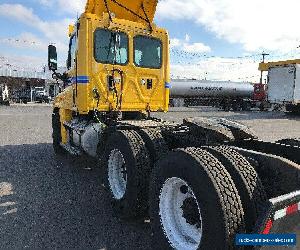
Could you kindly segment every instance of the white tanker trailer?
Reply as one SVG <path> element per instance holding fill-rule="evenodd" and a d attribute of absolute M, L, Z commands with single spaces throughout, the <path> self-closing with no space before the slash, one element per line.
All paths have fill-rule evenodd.
<path fill-rule="evenodd" d="M 172 80 L 171 95 L 171 105 L 176 106 L 190 106 L 203 105 L 216 106 L 226 110 L 232 109 L 237 110 L 241 109 L 246 110 L 250 109 L 252 105 L 252 101 L 254 92 L 254 88 L 253 84 L 244 82 L 218 81 L 196 80 Z"/>

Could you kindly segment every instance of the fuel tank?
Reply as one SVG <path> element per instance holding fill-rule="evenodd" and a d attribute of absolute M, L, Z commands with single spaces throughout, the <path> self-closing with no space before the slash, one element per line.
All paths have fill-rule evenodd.
<path fill-rule="evenodd" d="M 219 98 L 222 97 L 227 98 L 236 97 L 251 98 L 254 93 L 254 88 L 253 84 L 246 82 L 217 81 L 197 80 L 172 80 L 171 88 L 170 93 L 171 91 L 171 98 L 179 98 L 184 97 L 182 98 L 203 97 L 215 97 Z"/>

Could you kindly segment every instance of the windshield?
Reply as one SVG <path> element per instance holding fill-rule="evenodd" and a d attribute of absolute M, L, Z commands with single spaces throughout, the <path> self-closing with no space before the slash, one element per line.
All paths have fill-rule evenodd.
<path fill-rule="evenodd" d="M 162 44 L 160 40 L 153 38 L 152 38 L 145 36 L 136 36 L 134 39 L 134 61 L 136 66 L 147 68 L 153 68 L 157 69 L 161 68 L 162 60 L 161 61 L 162 53 Z"/>
<path fill-rule="evenodd" d="M 121 32 L 113 32 L 108 30 L 102 29 L 97 29 L 94 36 L 95 60 L 100 63 L 113 64 L 118 64 L 122 65 L 127 64 L 128 60 L 128 38 L 126 34 Z"/>

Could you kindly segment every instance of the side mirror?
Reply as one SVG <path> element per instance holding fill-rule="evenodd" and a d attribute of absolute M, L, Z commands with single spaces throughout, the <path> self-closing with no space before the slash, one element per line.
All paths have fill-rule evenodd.
<path fill-rule="evenodd" d="M 49 70 L 53 71 L 57 70 L 57 50 L 55 46 L 53 45 L 49 45 L 48 48 L 48 64 Z"/>

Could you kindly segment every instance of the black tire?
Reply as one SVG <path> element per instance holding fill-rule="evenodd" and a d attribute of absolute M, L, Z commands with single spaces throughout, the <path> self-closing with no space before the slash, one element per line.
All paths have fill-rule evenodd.
<path fill-rule="evenodd" d="M 154 241 L 157 249 L 172 249 L 162 224 L 160 216 L 160 197 L 164 183 L 169 179 L 173 177 L 181 178 L 191 187 L 200 207 L 203 225 L 203 233 L 200 245 L 197 249 L 230 249 L 234 248 L 234 239 L 235 233 L 244 233 L 243 210 L 242 205 L 235 185 L 230 175 L 225 168 L 215 157 L 205 150 L 197 148 L 188 148 L 184 150 L 181 149 L 170 152 L 165 158 L 158 162 L 152 174 L 152 179 L 150 185 L 150 215 Z"/>
<path fill-rule="evenodd" d="M 261 102 L 259 106 L 259 110 L 262 111 L 266 111 L 266 107 L 264 102 Z"/>
<path fill-rule="evenodd" d="M 168 152 L 169 151 L 168 146 L 161 133 L 160 129 L 154 128 L 146 128 L 138 131 L 138 132 L 142 138 L 145 143 L 147 150 L 148 150 L 151 161 L 151 165 L 153 166 L 157 161 L 165 156 Z"/>
<path fill-rule="evenodd" d="M 213 155 L 225 166 L 227 170 L 230 174 L 238 190 L 242 203 L 245 214 L 245 225 L 247 233 L 251 233 L 259 216 L 264 210 L 267 199 L 267 196 L 260 178 L 254 168 L 245 157 L 240 154 L 236 151 L 226 146 L 219 146 L 217 147 L 213 147 L 205 148 Z"/>
<path fill-rule="evenodd" d="M 60 120 L 59 109 L 54 109 L 53 113 L 52 114 L 52 127 L 53 133 L 52 131 L 53 144 L 53 148 L 55 153 L 59 155 L 61 155 L 65 153 L 65 151 L 61 146 L 60 144 L 62 140 L 61 135 L 61 124 Z"/>
<path fill-rule="evenodd" d="M 300 105 L 295 105 L 289 104 L 285 106 L 286 111 L 291 113 L 292 114 L 296 115 L 300 114 Z"/>
<path fill-rule="evenodd" d="M 241 106 L 239 102 L 235 101 L 232 103 L 232 107 L 233 111 L 240 111 L 241 110 Z"/>
<path fill-rule="evenodd" d="M 228 112 L 230 111 L 231 107 L 232 106 L 228 103 L 224 103 L 222 107 L 223 111 Z"/>
<path fill-rule="evenodd" d="M 109 192 L 112 199 L 112 204 L 116 214 L 123 219 L 132 220 L 143 218 L 147 214 L 148 208 L 148 189 L 151 170 L 150 163 L 150 158 L 144 142 L 141 137 L 136 131 L 130 130 L 122 130 L 111 133 L 106 142 L 105 148 L 100 161 L 103 168 L 103 183 Z M 122 198 L 120 199 L 115 198 L 110 186 L 109 177 L 108 163 L 110 155 L 113 150 L 119 150 L 121 153 L 125 162 L 127 178 L 126 190 Z"/>
<path fill-rule="evenodd" d="M 243 101 L 242 104 L 242 110 L 245 111 L 251 111 L 251 103 L 247 101 Z"/>

